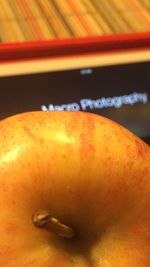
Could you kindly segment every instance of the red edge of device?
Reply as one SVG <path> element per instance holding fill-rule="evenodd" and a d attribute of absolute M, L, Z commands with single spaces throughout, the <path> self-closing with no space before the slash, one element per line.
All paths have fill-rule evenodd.
<path fill-rule="evenodd" d="M 92 53 L 100 53 L 121 51 L 137 49 L 150 49 L 150 32 L 145 33 L 141 33 L 119 34 L 103 36 L 98 36 L 79 38 L 74 38 L 54 40 L 49 40 L 15 43 L 4 43 L 0 44 L 0 62 L 16 61 L 21 60 L 36 59 L 43 58 L 60 57 L 65 56 L 78 55 Z"/>

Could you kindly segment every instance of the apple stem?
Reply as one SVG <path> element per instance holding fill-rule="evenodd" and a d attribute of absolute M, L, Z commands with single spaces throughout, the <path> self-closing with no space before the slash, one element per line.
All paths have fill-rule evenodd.
<path fill-rule="evenodd" d="M 72 238 L 74 236 L 74 232 L 72 228 L 62 223 L 56 218 L 52 217 L 49 211 L 47 210 L 42 210 L 34 213 L 32 217 L 33 224 L 38 227 L 42 227 L 41 228 L 47 225 L 51 232 L 52 232 L 61 237 L 70 238 Z"/>

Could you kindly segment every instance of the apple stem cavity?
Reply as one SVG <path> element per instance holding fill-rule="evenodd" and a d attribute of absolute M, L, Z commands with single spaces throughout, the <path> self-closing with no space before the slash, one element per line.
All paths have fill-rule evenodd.
<path fill-rule="evenodd" d="M 66 238 L 73 238 L 74 236 L 74 232 L 72 228 L 67 225 L 66 225 L 62 223 L 56 218 L 52 217 L 50 212 L 47 210 L 40 210 L 42 211 L 38 211 L 33 214 L 32 219 L 34 225 L 41 228 L 48 227 L 49 230 L 54 233 L 58 236 Z"/>

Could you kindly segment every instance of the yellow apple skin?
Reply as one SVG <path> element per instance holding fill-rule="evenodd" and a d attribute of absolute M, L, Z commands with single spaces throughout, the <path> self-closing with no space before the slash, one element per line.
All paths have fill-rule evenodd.
<path fill-rule="evenodd" d="M 0 266 L 5 267 L 150 267 L 150 147 L 133 134 L 118 124 L 101 116 L 82 112 L 39 112 L 23 113 L 6 119 L 0 122 Z M 59 237 L 47 229 L 36 227 L 32 221 L 32 216 L 36 210 L 50 210 L 51 215 L 72 228 L 75 233 L 75 237 L 70 239 Z"/>

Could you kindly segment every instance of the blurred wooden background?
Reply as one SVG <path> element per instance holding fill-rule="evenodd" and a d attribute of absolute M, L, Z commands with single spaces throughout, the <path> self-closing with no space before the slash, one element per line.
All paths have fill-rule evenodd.
<path fill-rule="evenodd" d="M 4 43 L 9 42 L 18 42 L 42 40 L 65 39 L 70 38 L 107 35 L 125 33 L 150 32 L 150 0 L 0 0 L 0 42 Z"/>

